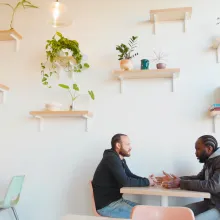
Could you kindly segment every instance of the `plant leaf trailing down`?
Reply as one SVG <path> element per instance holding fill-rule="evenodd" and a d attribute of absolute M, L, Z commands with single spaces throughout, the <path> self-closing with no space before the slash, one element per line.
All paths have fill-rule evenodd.
<path fill-rule="evenodd" d="M 47 60 L 43 63 L 41 63 L 41 71 L 42 77 L 41 81 L 43 85 L 49 88 L 51 88 L 51 86 L 48 81 L 53 75 L 59 75 L 57 69 L 57 62 L 59 62 L 59 57 L 60 59 L 59 53 L 63 51 L 63 50 L 67 50 L 70 52 L 65 52 L 64 54 L 64 58 L 70 56 L 69 53 L 71 53 L 71 57 L 74 59 L 75 63 L 71 63 L 71 61 L 67 60 L 67 62 L 63 62 L 64 70 L 69 73 L 74 73 L 74 72 L 78 73 L 83 71 L 81 70 L 87 69 L 90 67 L 88 63 L 82 63 L 82 55 L 79 47 L 79 43 L 75 40 L 68 40 L 70 39 L 64 37 L 60 32 L 56 32 L 56 33 L 52 38 L 51 40 L 47 40 L 47 43 L 45 47 Z M 71 96 L 73 102 L 79 95 L 78 92 L 80 91 L 79 87 L 75 82 L 71 87 L 65 84 L 60 84 L 58 85 L 60 88 L 67 89 Z M 93 101 L 95 98 L 93 91 L 88 91 L 88 93 Z"/>

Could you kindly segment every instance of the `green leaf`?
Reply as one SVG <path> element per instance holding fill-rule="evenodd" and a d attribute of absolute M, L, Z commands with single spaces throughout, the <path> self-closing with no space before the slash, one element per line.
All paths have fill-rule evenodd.
<path fill-rule="evenodd" d="M 5 3 L 0 3 L 0 4 L 8 6 L 13 10 L 14 10 L 13 6 L 9 5 L 11 4 Z"/>
<path fill-rule="evenodd" d="M 48 74 L 44 74 L 44 76 L 49 77 Z"/>
<path fill-rule="evenodd" d="M 82 69 L 82 64 L 80 64 L 78 65 L 79 69 Z"/>
<path fill-rule="evenodd" d="M 60 86 L 62 88 L 66 89 L 70 89 L 68 85 L 62 84 L 57 85 Z"/>
<path fill-rule="evenodd" d="M 92 90 L 87 92 L 89 93 L 89 94 L 92 100 L 96 99 L 95 98 L 95 96 Z"/>
<path fill-rule="evenodd" d="M 55 34 L 61 38 L 64 36 L 59 32 L 55 32 L 57 33 Z"/>
<path fill-rule="evenodd" d="M 41 83 L 44 85 L 48 85 L 48 83 L 49 82 L 45 81 Z"/>
<path fill-rule="evenodd" d="M 53 57 L 51 55 L 50 57 L 50 61 L 52 64 L 53 60 Z"/>
<path fill-rule="evenodd" d="M 37 6 L 31 5 L 23 5 L 25 9 L 26 8 L 39 8 Z"/>
<path fill-rule="evenodd" d="M 91 67 L 90 66 L 88 63 L 84 63 L 84 67 L 87 68 Z"/>
<path fill-rule="evenodd" d="M 44 69 L 45 69 L 45 66 L 42 62 L 41 64 L 41 68 Z"/>
<path fill-rule="evenodd" d="M 79 88 L 77 84 L 73 84 L 73 88 L 75 91 L 79 91 Z"/>
<path fill-rule="evenodd" d="M 42 78 L 42 82 L 46 81 L 47 79 L 48 78 L 44 77 Z"/>

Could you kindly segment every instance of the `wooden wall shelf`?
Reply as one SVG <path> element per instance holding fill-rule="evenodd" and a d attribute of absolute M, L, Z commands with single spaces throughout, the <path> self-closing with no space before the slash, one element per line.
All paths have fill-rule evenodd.
<path fill-rule="evenodd" d="M 216 130 L 216 120 L 218 116 L 219 118 L 220 114 L 220 111 L 214 111 L 216 110 L 212 111 L 209 111 L 210 117 L 211 115 L 213 122 L 212 120 L 213 124 L 213 131 L 215 134 Z"/>
<path fill-rule="evenodd" d="M 180 72 L 180 69 L 178 68 L 175 68 L 171 69 L 158 69 L 140 70 L 129 70 L 131 71 L 117 70 L 113 71 L 113 73 L 120 81 L 120 92 L 123 93 L 123 85 L 124 79 L 142 79 L 161 78 L 167 78 L 172 80 L 172 91 L 174 91 L 174 79 L 178 77 Z"/>
<path fill-rule="evenodd" d="M 6 92 L 10 91 L 9 90 L 9 87 L 6 86 L 2 84 L 0 84 L 0 91 L 2 94 L 2 103 L 5 103 L 6 99 Z"/>
<path fill-rule="evenodd" d="M 217 62 L 220 63 L 220 38 L 216 38 L 213 43 L 213 46 L 211 46 L 215 49 L 216 49 Z"/>
<path fill-rule="evenodd" d="M 42 131 L 44 127 L 44 117 L 78 117 L 85 118 L 86 120 L 86 131 L 88 131 L 88 120 L 92 118 L 93 116 L 93 114 L 91 112 L 87 111 L 31 111 L 30 114 L 31 115 L 34 117 L 39 119 L 40 121 L 39 130 Z"/>
<path fill-rule="evenodd" d="M 192 13 L 192 7 L 185 7 L 181 8 L 171 8 L 167 9 L 151 10 L 150 13 L 150 21 L 154 23 L 154 34 L 156 34 L 156 24 L 157 22 L 174 21 L 183 21 L 184 23 L 184 31 L 186 31 L 187 23 L 187 19 L 188 21 L 191 17 Z"/>
<path fill-rule="evenodd" d="M 21 38 L 22 40 L 22 36 L 13 29 L 9 29 L 11 30 L 0 30 L 0 41 L 10 41 L 15 40 L 16 42 L 16 51 L 20 50 L 19 49 L 20 43 Z"/>

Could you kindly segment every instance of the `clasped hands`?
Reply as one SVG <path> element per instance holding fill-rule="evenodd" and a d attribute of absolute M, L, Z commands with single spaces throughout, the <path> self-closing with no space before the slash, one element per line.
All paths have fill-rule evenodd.
<path fill-rule="evenodd" d="M 158 177 L 153 176 L 155 175 L 150 175 L 148 179 L 149 179 L 150 185 L 151 186 L 158 186 L 158 185 L 168 189 L 175 188 L 179 188 L 180 186 L 180 178 L 172 174 L 169 174 L 163 171 L 164 176 Z"/>

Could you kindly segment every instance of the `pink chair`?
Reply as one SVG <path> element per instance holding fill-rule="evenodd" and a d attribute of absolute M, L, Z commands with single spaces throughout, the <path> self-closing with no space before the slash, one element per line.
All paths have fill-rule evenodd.
<path fill-rule="evenodd" d="M 92 206 L 93 212 L 95 216 L 101 217 L 101 215 L 99 215 L 96 209 L 96 207 L 95 203 L 93 189 L 92 182 L 91 180 L 89 184 L 90 186 L 90 190 L 92 198 Z"/>
<path fill-rule="evenodd" d="M 92 207 L 94 215 L 98 217 L 104 217 L 99 214 L 98 213 L 96 209 L 96 207 L 95 202 L 93 189 L 92 182 L 91 180 L 89 184 L 90 186 L 90 190 L 92 197 Z M 106 218 L 108 218 L 107 216 Z"/>
<path fill-rule="evenodd" d="M 194 214 L 193 213 L 189 208 L 183 207 L 161 207 L 155 206 L 137 205 L 139 206 L 135 206 L 132 211 L 131 218 L 133 220 L 195 220 Z"/>

